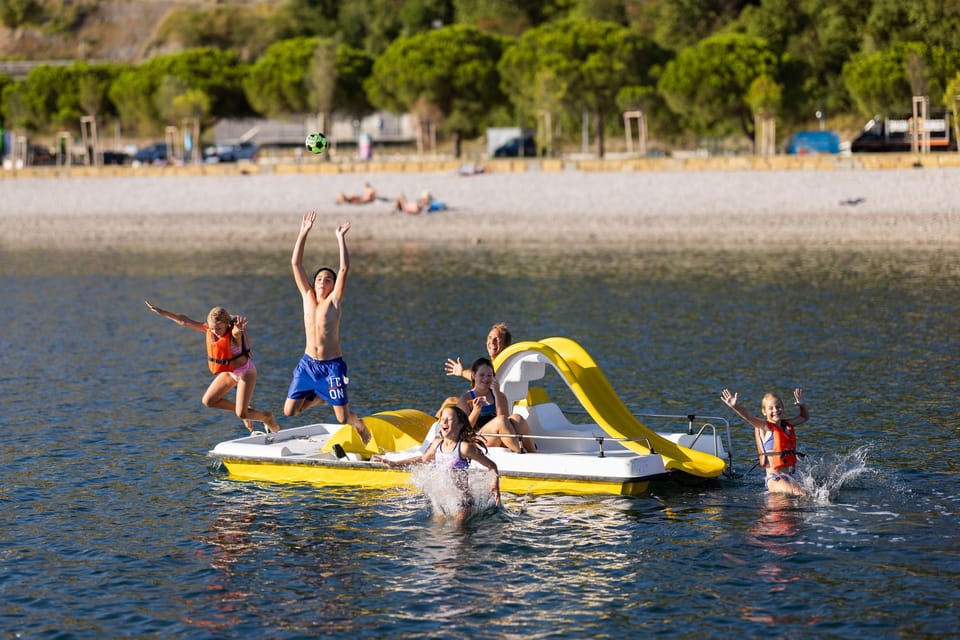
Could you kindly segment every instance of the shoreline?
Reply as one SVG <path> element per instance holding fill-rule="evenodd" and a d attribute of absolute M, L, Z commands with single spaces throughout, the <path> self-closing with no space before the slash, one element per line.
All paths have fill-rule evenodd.
<path fill-rule="evenodd" d="M 464 177 L 452 172 L 402 172 L 331 174 L 138 175 L 107 177 L 55 177 L 0 181 L 0 247 L 7 249 L 170 250 L 288 250 L 303 212 L 312 209 L 318 213 L 317 228 L 332 227 L 344 220 L 352 221 L 351 240 L 355 246 L 490 247 L 621 247 L 783 250 L 792 248 L 960 250 L 960 168 L 825 171 L 768 170 L 601 172 L 578 171 L 493 173 Z M 450 206 L 448 210 L 420 216 L 392 213 L 392 201 L 358 205 L 335 204 L 337 192 L 356 193 L 369 181 L 389 201 L 402 193 L 413 199 L 426 189 Z"/>

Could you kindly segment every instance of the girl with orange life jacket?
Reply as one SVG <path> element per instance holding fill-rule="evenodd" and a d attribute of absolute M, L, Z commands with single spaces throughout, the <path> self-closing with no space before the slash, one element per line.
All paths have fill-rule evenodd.
<path fill-rule="evenodd" d="M 784 409 L 780 397 L 768 392 L 764 397 L 761 404 L 762 418 L 755 417 L 737 403 L 737 395 L 724 388 L 720 399 L 744 420 L 753 426 L 760 464 L 766 471 L 766 486 L 770 492 L 794 495 L 804 495 L 804 491 L 792 475 L 797 461 L 797 443 L 795 427 L 808 420 L 809 414 L 803 399 L 803 389 L 795 388 L 793 394 L 800 415 L 789 419 L 783 417 Z"/>
<path fill-rule="evenodd" d="M 166 311 L 145 301 L 150 310 L 182 326 L 204 333 L 210 372 L 215 376 L 202 399 L 203 406 L 232 411 L 241 419 L 248 430 L 253 432 L 253 422 L 263 422 L 269 431 L 278 432 L 279 427 L 272 413 L 256 409 L 250 405 L 257 378 L 257 371 L 252 359 L 246 329 L 247 319 L 241 316 L 233 317 L 222 307 L 215 307 L 209 312 L 206 323 L 202 323 L 183 315 Z M 235 386 L 238 390 L 233 404 L 223 396 Z"/>

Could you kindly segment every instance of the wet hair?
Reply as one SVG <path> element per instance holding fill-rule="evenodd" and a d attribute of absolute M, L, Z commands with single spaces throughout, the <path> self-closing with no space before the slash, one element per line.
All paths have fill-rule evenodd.
<path fill-rule="evenodd" d="M 503 343 L 502 348 L 504 349 L 512 344 L 512 335 L 507 325 L 502 322 L 498 322 L 491 327 L 491 331 L 496 330 L 500 334 L 502 343 Z"/>
<path fill-rule="evenodd" d="M 335 284 L 337 276 L 336 272 L 332 269 L 328 267 L 320 267 L 315 273 L 311 282 L 315 282 L 317 277 L 320 273 L 324 271 L 328 271 L 331 275 Z"/>

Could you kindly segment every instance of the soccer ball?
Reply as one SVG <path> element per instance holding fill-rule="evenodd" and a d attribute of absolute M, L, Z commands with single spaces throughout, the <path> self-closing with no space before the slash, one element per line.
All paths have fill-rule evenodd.
<path fill-rule="evenodd" d="M 305 147 L 311 152 L 315 154 L 323 153 L 327 147 L 328 141 L 324 134 L 319 132 L 308 134 L 305 140 Z"/>

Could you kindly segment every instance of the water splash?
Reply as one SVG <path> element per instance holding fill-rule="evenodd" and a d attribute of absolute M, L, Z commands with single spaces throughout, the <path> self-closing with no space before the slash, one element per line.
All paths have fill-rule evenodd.
<path fill-rule="evenodd" d="M 448 470 L 439 469 L 431 465 L 424 465 L 411 472 L 411 483 L 423 492 L 430 502 L 434 516 L 438 518 L 451 519 L 457 515 L 465 501 L 465 497 L 469 496 L 471 517 L 490 512 L 496 509 L 495 499 L 491 491 L 492 475 L 486 471 L 468 470 L 466 492 L 457 482 L 455 473 Z"/>
<path fill-rule="evenodd" d="M 869 451 L 869 445 L 863 445 L 847 453 L 843 454 L 836 453 L 820 458 L 805 461 L 803 470 L 799 472 L 799 479 L 805 491 L 812 501 L 818 504 L 830 504 L 832 500 L 844 486 L 848 487 L 861 477 L 872 472 L 866 462 Z"/>

